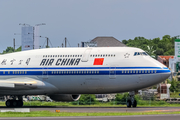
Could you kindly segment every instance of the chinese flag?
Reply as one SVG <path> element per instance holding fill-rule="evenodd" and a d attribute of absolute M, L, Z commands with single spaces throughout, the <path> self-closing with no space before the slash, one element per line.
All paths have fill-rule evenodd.
<path fill-rule="evenodd" d="M 95 58 L 94 60 L 94 64 L 92 65 L 103 65 L 104 58 Z"/>

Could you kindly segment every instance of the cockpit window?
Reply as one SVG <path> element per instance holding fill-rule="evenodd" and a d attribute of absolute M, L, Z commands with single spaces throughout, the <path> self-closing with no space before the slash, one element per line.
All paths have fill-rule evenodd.
<path fill-rule="evenodd" d="M 139 56 L 139 55 L 143 56 L 147 56 L 149 55 L 145 52 L 136 52 L 135 51 L 134 56 Z"/>

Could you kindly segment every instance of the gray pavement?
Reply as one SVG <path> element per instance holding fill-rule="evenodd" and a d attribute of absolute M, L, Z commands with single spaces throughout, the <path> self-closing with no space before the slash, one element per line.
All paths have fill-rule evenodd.
<path fill-rule="evenodd" d="M 180 119 L 180 115 L 142 115 L 140 116 L 100 116 L 96 117 L 92 116 L 91 118 L 91 116 L 83 117 L 28 117 L 18 118 L 20 117 L 16 118 L 0 118 L 0 120 L 2 119 L 3 120 L 73 120 L 71 119 L 76 120 L 178 120 Z"/>

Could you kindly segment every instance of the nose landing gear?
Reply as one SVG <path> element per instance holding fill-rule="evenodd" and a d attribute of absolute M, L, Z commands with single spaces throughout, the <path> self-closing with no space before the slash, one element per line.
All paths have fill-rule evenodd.
<path fill-rule="evenodd" d="M 132 107 L 137 107 L 137 101 L 135 99 L 135 92 L 133 91 L 131 92 L 129 92 L 129 96 L 127 100 L 127 106 L 129 109 L 132 105 Z"/>
<path fill-rule="evenodd" d="M 6 107 L 22 107 L 23 105 L 23 101 L 22 96 L 18 96 L 18 100 L 16 100 L 16 96 L 13 96 L 12 99 L 8 99 L 5 104 L 6 104 Z"/>

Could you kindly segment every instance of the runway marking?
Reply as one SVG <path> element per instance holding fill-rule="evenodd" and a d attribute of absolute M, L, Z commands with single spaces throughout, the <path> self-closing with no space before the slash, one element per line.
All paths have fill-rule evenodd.
<path fill-rule="evenodd" d="M 172 109 L 170 110 L 156 110 L 144 111 L 145 112 L 169 112 L 180 111 L 180 109 Z"/>

